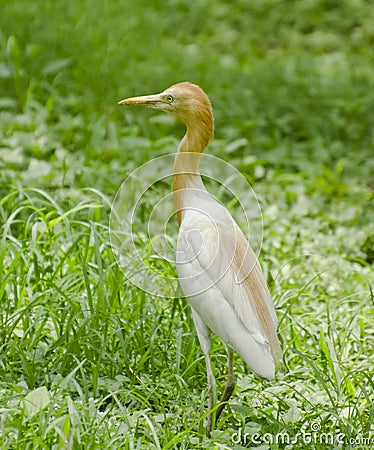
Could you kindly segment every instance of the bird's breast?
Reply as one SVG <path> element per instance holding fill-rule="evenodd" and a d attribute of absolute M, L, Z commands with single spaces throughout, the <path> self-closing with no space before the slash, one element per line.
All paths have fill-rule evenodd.
<path fill-rule="evenodd" d="M 177 269 L 182 288 L 187 296 L 203 292 L 210 288 L 221 279 L 228 267 L 224 267 L 223 260 L 227 261 L 227 257 L 224 258 L 224 240 L 221 232 L 222 228 L 232 228 L 231 236 L 235 235 L 234 224 L 228 212 L 225 215 L 225 210 L 219 206 L 210 204 L 204 205 L 200 204 L 199 207 L 188 208 L 184 213 L 182 223 L 179 231 L 176 257 Z"/>

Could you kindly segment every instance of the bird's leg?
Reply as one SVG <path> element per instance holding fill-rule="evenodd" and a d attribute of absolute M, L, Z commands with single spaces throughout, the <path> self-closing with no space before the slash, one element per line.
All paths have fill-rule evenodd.
<path fill-rule="evenodd" d="M 210 437 L 212 429 L 215 423 L 215 417 L 214 419 L 215 414 L 212 410 L 215 402 L 216 395 L 216 387 L 215 380 L 211 364 L 210 355 L 208 351 L 205 355 L 206 370 L 207 374 L 208 390 L 208 409 L 209 413 L 207 421 L 206 432 L 207 437 Z"/>
<path fill-rule="evenodd" d="M 215 420 L 217 422 L 223 410 L 231 396 L 235 388 L 236 382 L 233 373 L 233 350 L 228 346 L 228 377 L 224 389 L 219 405 L 216 411 L 216 415 Z"/>
<path fill-rule="evenodd" d="M 211 363 L 210 354 L 210 330 L 201 319 L 195 310 L 191 306 L 192 315 L 200 343 L 204 354 L 206 367 L 208 387 L 208 408 L 209 412 L 207 424 L 206 429 L 206 433 L 207 437 L 210 437 L 212 429 L 215 423 L 214 416 L 216 415 L 212 412 L 216 397 L 216 385 Z"/>

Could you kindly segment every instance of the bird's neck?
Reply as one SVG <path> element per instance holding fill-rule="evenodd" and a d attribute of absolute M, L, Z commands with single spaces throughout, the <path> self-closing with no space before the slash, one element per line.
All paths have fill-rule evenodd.
<path fill-rule="evenodd" d="M 187 126 L 187 131 L 179 146 L 178 152 L 175 159 L 173 181 L 173 197 L 179 223 L 181 223 L 183 216 L 183 210 L 189 206 L 188 203 L 189 193 L 193 196 L 192 189 L 205 190 L 199 171 L 199 165 L 201 154 L 207 146 L 211 137 L 208 133 L 203 133 L 198 130 L 192 131 Z"/>

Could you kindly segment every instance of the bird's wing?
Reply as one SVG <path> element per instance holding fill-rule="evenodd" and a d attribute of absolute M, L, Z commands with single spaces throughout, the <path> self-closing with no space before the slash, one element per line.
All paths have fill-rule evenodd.
<path fill-rule="evenodd" d="M 224 322 L 226 318 L 217 315 L 212 319 L 218 309 L 226 314 L 235 314 L 231 320 L 238 320 L 238 327 L 243 326 L 247 332 L 259 345 L 270 347 L 274 362 L 279 359 L 281 353 L 277 333 L 277 321 L 270 294 L 256 256 L 239 228 L 228 213 L 213 221 L 200 213 L 190 213 L 184 217 L 180 231 L 178 249 L 180 253 L 178 268 L 182 288 L 191 301 L 204 322 L 220 336 L 220 324 L 212 322 Z"/>
<path fill-rule="evenodd" d="M 267 284 L 256 255 L 241 230 L 234 221 L 235 237 L 227 233 L 227 227 L 218 227 L 221 238 L 226 260 L 233 261 L 227 271 L 227 275 L 223 278 L 221 284 L 224 296 L 236 311 L 241 321 L 249 326 L 255 326 L 269 343 L 275 361 L 278 361 L 281 355 L 280 347 L 277 335 L 277 325 L 278 323 L 270 293 L 268 289 Z"/>

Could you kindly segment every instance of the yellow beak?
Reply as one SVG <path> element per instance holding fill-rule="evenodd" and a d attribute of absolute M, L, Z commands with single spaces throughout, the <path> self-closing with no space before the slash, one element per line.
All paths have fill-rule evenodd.
<path fill-rule="evenodd" d="M 124 99 L 117 103 L 120 105 L 141 105 L 155 107 L 157 104 L 164 103 L 160 94 L 154 94 L 156 95 L 151 95 L 135 97 Z"/>

